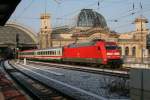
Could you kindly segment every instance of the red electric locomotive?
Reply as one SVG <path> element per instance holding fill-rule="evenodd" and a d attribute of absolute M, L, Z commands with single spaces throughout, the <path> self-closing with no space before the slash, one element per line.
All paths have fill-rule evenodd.
<path fill-rule="evenodd" d="M 63 61 L 67 62 L 71 62 L 86 63 L 90 63 L 98 65 L 107 65 L 105 64 L 113 65 L 115 64 L 116 66 L 114 67 L 119 67 L 122 63 L 120 51 L 116 43 L 114 42 L 107 42 L 100 40 L 96 41 L 94 41 L 87 43 L 72 44 L 65 47 L 64 46 L 63 57 Z"/>

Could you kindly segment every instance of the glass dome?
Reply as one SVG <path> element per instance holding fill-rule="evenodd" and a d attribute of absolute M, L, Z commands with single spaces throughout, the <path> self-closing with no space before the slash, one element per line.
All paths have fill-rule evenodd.
<path fill-rule="evenodd" d="M 105 18 L 100 14 L 95 11 L 94 11 L 91 9 L 82 9 L 78 16 L 77 23 L 77 27 L 95 27 L 106 28 L 107 26 Z"/>

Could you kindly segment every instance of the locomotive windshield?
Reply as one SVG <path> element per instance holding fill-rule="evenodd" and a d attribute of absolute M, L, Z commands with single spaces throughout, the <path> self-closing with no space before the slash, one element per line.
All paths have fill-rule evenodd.
<path fill-rule="evenodd" d="M 114 45 L 107 45 L 106 48 L 106 50 L 114 50 L 118 49 L 118 46 Z"/>

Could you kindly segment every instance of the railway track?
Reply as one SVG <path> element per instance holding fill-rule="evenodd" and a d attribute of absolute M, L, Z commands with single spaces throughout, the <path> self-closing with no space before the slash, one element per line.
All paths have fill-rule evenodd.
<path fill-rule="evenodd" d="M 29 65 L 30 63 L 32 64 L 36 64 L 40 65 L 38 64 L 51 67 L 61 68 L 65 69 L 74 70 L 86 72 L 98 74 L 102 74 L 106 75 L 119 77 L 124 78 L 128 78 L 129 80 L 129 72 L 127 71 L 114 70 L 108 69 L 92 68 L 83 66 L 70 65 L 64 64 L 50 63 L 43 62 L 45 63 L 42 62 L 28 61 Z"/>
<path fill-rule="evenodd" d="M 110 75 L 111 76 L 99 74 L 93 74 L 93 72 L 86 72 L 73 70 L 60 68 L 56 68 L 52 66 L 50 69 L 50 66 L 41 66 L 41 64 L 28 64 L 29 63 L 28 61 L 26 66 L 20 63 L 17 63 L 11 62 L 11 64 L 21 71 L 22 71 L 28 75 L 32 75 L 30 76 L 32 77 L 37 80 L 37 79 L 48 86 L 52 87 L 61 92 L 64 93 L 77 100 L 104 100 L 108 98 L 112 98 L 114 100 L 118 100 L 118 98 L 123 98 L 125 99 L 129 97 L 125 95 L 124 96 L 126 97 L 122 97 L 121 93 L 125 94 L 129 94 L 125 92 L 128 92 L 128 80 L 130 80 L 126 78 L 126 79 Z M 118 95 L 113 95 L 113 90 L 115 94 L 116 93 Z M 110 95 L 106 94 L 109 92 Z M 117 85 L 118 88 L 115 88 Z M 91 87 L 93 88 L 88 88 Z M 114 87 L 115 89 L 115 92 L 114 89 Z M 123 85 L 122 83 L 123 81 Z M 96 85 L 93 85 L 94 84 Z M 119 85 L 120 84 L 122 85 Z"/>
<path fill-rule="evenodd" d="M 22 72 L 15 67 L 10 64 L 10 63 L 6 61 L 6 62 L 3 63 L 3 66 L 7 73 L 22 87 L 23 87 L 23 88 L 33 99 L 34 100 L 74 100 L 74 99 L 65 94 L 62 93 L 58 91 L 53 88 L 46 85 L 40 81 L 36 79 L 35 79 L 29 75 L 28 75 L 23 72 Z"/>

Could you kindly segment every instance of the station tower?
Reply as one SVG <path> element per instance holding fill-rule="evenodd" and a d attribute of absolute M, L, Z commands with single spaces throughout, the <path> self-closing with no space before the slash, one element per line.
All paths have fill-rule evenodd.
<path fill-rule="evenodd" d="M 52 31 L 52 30 L 50 22 L 50 17 L 51 19 L 50 14 L 46 13 L 45 13 L 43 14 L 42 14 L 40 18 L 41 20 L 41 26 L 39 36 L 39 45 L 40 49 L 51 47 L 52 47 L 51 35 Z"/>
<path fill-rule="evenodd" d="M 146 36 L 148 32 L 147 33 L 148 30 L 146 26 L 146 23 L 148 23 L 148 21 L 145 17 L 141 16 L 137 18 L 136 18 L 134 22 L 136 27 L 136 32 L 137 32 L 135 37 L 137 38 L 135 39 L 142 40 L 140 39 L 145 40 L 146 38 Z M 145 38 L 144 39 L 144 37 L 145 37 Z"/>

